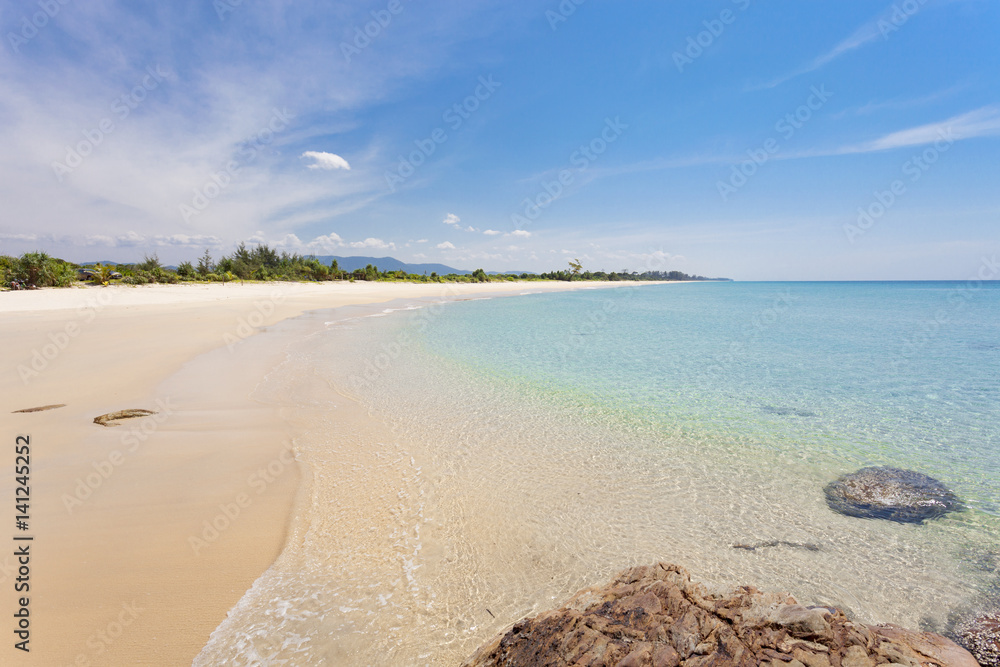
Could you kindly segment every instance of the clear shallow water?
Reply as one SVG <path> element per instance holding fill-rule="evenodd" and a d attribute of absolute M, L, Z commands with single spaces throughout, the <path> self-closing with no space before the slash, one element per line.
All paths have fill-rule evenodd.
<path fill-rule="evenodd" d="M 863 620 L 942 629 L 949 615 L 995 585 L 1000 518 L 1000 402 L 1000 288 L 973 289 L 957 284 L 733 284 L 649 286 L 431 305 L 381 318 L 314 317 L 313 330 L 256 394 L 281 405 L 295 429 L 298 455 L 314 474 L 309 496 L 301 499 L 287 549 L 216 633 L 196 664 L 456 664 L 496 632 L 524 615 L 540 611 L 634 563 L 677 561 L 708 583 L 788 590 L 805 602 L 837 605 Z M 917 527 L 834 515 L 823 502 L 822 487 L 839 475 L 871 463 L 919 469 L 946 482 L 970 509 Z M 799 544 L 746 551 L 732 546 L 777 541 Z"/>
<path fill-rule="evenodd" d="M 1000 283 L 974 291 L 959 283 L 857 283 L 767 284 L 735 283 L 638 288 L 614 295 L 593 291 L 496 301 L 448 309 L 428 332 L 428 348 L 485 376 L 505 377 L 532 387 L 571 394 L 655 427 L 683 427 L 707 436 L 779 451 L 794 449 L 850 467 L 870 462 L 917 466 L 946 480 L 977 508 L 997 515 L 1000 486 Z"/>

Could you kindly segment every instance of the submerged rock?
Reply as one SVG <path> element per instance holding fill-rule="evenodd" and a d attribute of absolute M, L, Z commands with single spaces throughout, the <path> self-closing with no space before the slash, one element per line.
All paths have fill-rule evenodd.
<path fill-rule="evenodd" d="M 952 491 L 939 481 L 922 473 L 890 467 L 866 467 L 830 483 L 824 490 L 828 504 L 834 511 L 850 516 L 865 518 L 878 518 L 900 522 L 917 523 L 962 509 L 962 504 Z"/>
<path fill-rule="evenodd" d="M 977 667 L 977 663 L 968 652 L 947 638 L 932 633 L 912 631 L 892 626 L 870 626 L 852 622 L 837 609 L 804 607 L 786 594 L 764 593 L 746 585 L 724 594 L 709 592 L 703 585 L 692 582 L 684 568 L 663 563 L 652 566 L 632 568 L 618 575 L 609 585 L 579 591 L 564 607 L 518 622 L 509 630 L 485 645 L 464 663 L 464 667 L 590 666 L 645 667 L 717 667 L 770 665 L 786 667 L 857 667 L 890 664 L 931 667 Z"/>
<path fill-rule="evenodd" d="M 818 416 L 815 412 L 791 407 L 785 407 L 765 406 L 760 409 L 766 413 L 781 416 L 814 417 Z"/>
<path fill-rule="evenodd" d="M 1000 667 L 1000 610 L 980 612 L 958 623 L 954 629 L 954 633 L 959 643 L 969 650 L 983 667 Z"/>

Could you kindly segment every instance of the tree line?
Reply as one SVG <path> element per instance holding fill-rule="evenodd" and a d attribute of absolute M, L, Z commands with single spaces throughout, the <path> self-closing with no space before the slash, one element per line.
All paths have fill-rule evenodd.
<path fill-rule="evenodd" d="M 214 259 L 207 249 L 195 262 L 183 261 L 174 269 L 163 266 L 155 254 L 146 256 L 139 263 L 96 264 L 83 266 L 52 257 L 43 252 L 27 253 L 18 257 L 0 256 L 0 285 L 6 288 L 63 287 L 79 280 L 103 285 L 115 283 L 137 285 L 153 283 L 259 281 L 398 281 L 421 282 L 487 282 L 524 280 L 595 281 L 657 281 L 714 280 L 677 271 L 614 272 L 584 271 L 579 261 L 569 262 L 569 269 L 538 274 L 530 273 L 487 274 L 481 267 L 470 274 L 412 274 L 402 270 L 382 271 L 372 264 L 350 271 L 341 268 L 335 258 L 330 265 L 322 264 L 316 257 L 278 251 L 265 244 L 248 247 L 242 242 L 231 254 Z"/>

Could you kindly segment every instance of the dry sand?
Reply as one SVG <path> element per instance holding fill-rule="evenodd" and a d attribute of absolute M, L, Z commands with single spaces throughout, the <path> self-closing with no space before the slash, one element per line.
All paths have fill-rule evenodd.
<path fill-rule="evenodd" d="M 277 322 L 309 310 L 411 298 L 513 293 L 621 285 L 617 283 L 429 284 L 366 283 L 270 284 L 82 288 L 0 293 L 0 327 L 4 372 L 0 378 L 6 456 L 0 461 L 0 494 L 9 501 L 5 546 L 0 553 L 0 616 L 8 620 L 0 665 L 189 665 L 218 623 L 281 551 L 300 474 L 290 455 L 290 432 L 276 409 L 255 403 L 248 394 L 284 354 L 281 342 L 256 334 Z M 14 526 L 14 442 L 18 435 L 31 436 L 30 528 L 22 533 Z M 30 593 L 15 593 L 14 535 L 30 535 Z M 30 654 L 14 649 L 14 615 L 21 594 L 30 598 Z M 107 427 L 92 423 L 98 415 L 129 408 L 155 410 L 158 414 Z M 54 404 L 66 406 L 27 414 L 12 411 Z"/>

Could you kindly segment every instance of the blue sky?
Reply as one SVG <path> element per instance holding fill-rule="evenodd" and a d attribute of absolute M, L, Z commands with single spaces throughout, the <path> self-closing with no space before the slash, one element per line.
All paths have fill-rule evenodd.
<path fill-rule="evenodd" d="M 428 2 L 389 0 L 347 3 L 234 0 L 163 3 L 67 0 L 0 1 L 0 139 L 0 254 L 42 249 L 70 260 L 135 260 L 155 251 L 166 263 L 199 256 L 206 246 L 216 257 L 243 239 L 306 254 L 371 255 L 489 270 L 550 270 L 578 257 L 589 269 L 668 269 L 748 280 L 967 279 L 1000 250 L 1000 4 L 986 0 L 909 0 L 905 2 L 716 0 L 658 2 L 589 0 Z"/>

